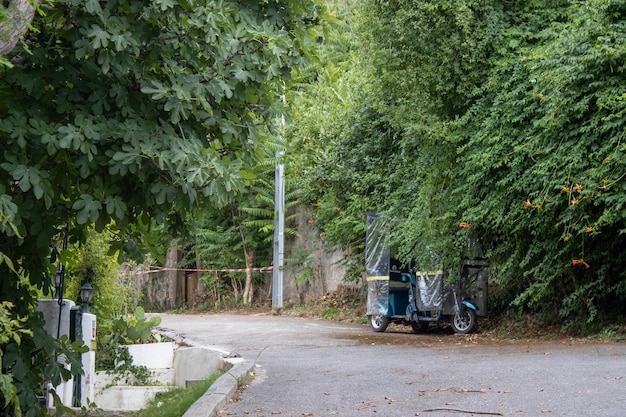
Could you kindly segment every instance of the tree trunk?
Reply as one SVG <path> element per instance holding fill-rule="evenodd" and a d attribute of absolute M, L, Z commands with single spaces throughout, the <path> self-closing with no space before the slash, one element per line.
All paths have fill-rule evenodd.
<path fill-rule="evenodd" d="M 220 276 L 218 271 L 215 271 L 214 274 L 215 281 L 214 284 L 214 292 L 215 300 L 217 304 L 221 303 L 220 286 Z"/>
<path fill-rule="evenodd" d="M 253 271 L 250 269 L 254 267 L 255 257 L 255 251 L 251 249 L 244 245 L 244 254 L 246 266 L 246 277 L 243 297 L 243 301 L 244 305 L 251 304 L 253 300 L 254 291 L 253 276 Z"/>
<path fill-rule="evenodd" d="M 3 1 L 0 7 L 5 7 L 8 12 L 5 16 L 5 20 L 0 21 L 0 56 L 8 54 L 15 47 L 27 30 L 27 26 L 32 21 L 35 10 L 32 3 L 39 3 L 39 1 L 33 2 L 26 0 L 12 0 L 7 3 Z"/>
<path fill-rule="evenodd" d="M 163 272 L 162 279 L 162 289 L 160 294 L 156 294 L 156 298 L 154 302 L 159 304 L 160 307 L 164 309 L 170 309 L 178 307 L 182 303 L 183 297 L 183 288 L 181 276 L 182 275 L 178 270 L 178 263 L 180 260 L 180 251 L 178 247 L 178 241 L 175 239 L 170 239 L 169 246 L 165 256 L 165 267 L 170 269 Z"/>

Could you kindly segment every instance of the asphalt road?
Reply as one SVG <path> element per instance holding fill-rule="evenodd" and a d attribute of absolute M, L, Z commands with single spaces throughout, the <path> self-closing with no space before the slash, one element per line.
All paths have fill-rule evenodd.
<path fill-rule="evenodd" d="M 220 411 L 219 416 L 286 417 L 319 416 L 427 416 L 431 417 L 500 415 L 509 416 L 587 416 L 626 417 L 626 343 L 584 343 L 572 341 L 544 343 L 520 342 L 496 343 L 481 338 L 480 334 L 474 337 L 457 336 L 446 331 L 423 335 L 415 335 L 400 327 L 375 334 L 366 326 L 276 316 L 197 315 L 162 315 L 162 325 L 196 342 L 226 350 L 256 363 L 254 379 L 244 389 L 239 399 Z"/>

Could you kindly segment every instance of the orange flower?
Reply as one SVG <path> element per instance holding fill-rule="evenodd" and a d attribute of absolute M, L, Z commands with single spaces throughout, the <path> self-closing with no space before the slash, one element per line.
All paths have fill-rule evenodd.
<path fill-rule="evenodd" d="M 562 192 L 569 193 L 570 191 L 568 187 L 562 187 Z"/>
<path fill-rule="evenodd" d="M 593 228 L 589 226 L 586 228 L 586 232 L 589 233 L 593 231 Z"/>
<path fill-rule="evenodd" d="M 589 269 L 590 267 L 590 265 L 582 259 L 576 259 L 572 260 L 572 266 L 580 265 L 584 265 L 586 269 Z"/>
<path fill-rule="evenodd" d="M 535 207 L 537 210 L 541 210 L 542 206 L 540 204 L 536 204 Z"/>
<path fill-rule="evenodd" d="M 523 208 L 525 209 L 529 208 L 532 204 L 528 198 L 524 204 Z"/>
<path fill-rule="evenodd" d="M 576 184 L 573 188 L 573 190 L 578 192 L 580 193 L 582 192 L 582 188 L 583 188 L 580 184 Z"/>
<path fill-rule="evenodd" d="M 573 198 L 571 202 L 572 205 L 576 205 L 579 204 L 579 200 L 575 198 Z"/>
<path fill-rule="evenodd" d="M 472 227 L 472 225 L 468 223 L 464 222 L 460 222 L 459 225 L 460 228 L 463 228 L 468 229 Z"/>
<path fill-rule="evenodd" d="M 563 237 L 563 239 L 565 242 L 569 241 L 570 237 L 567 235 Z"/>

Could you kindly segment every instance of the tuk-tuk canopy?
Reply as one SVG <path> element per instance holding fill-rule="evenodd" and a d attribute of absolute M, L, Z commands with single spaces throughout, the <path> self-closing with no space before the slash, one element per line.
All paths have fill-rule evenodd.
<path fill-rule="evenodd" d="M 367 314 L 387 314 L 388 308 L 390 291 L 399 288 L 410 288 L 410 283 L 419 289 L 416 302 L 420 309 L 442 309 L 443 290 L 442 286 L 444 273 L 443 268 L 431 269 L 423 271 L 417 271 L 415 261 L 406 266 L 394 259 L 391 252 L 390 233 L 390 226 L 389 221 L 373 212 L 367 212 L 366 227 L 365 264 L 367 277 L 368 293 Z"/>
<path fill-rule="evenodd" d="M 384 219 L 378 217 L 376 213 L 368 212 L 366 222 L 365 266 L 368 277 L 389 277 L 390 259 L 391 257 L 389 239 L 390 231 L 389 222 Z"/>

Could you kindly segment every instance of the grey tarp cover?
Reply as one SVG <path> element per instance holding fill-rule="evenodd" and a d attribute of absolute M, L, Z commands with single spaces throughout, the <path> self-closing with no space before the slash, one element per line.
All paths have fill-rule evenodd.
<path fill-rule="evenodd" d="M 418 310 L 441 310 L 443 303 L 443 273 L 442 269 L 437 271 L 425 271 L 416 273 L 416 277 L 419 295 L 417 301 Z"/>
<path fill-rule="evenodd" d="M 387 315 L 389 304 L 389 269 L 390 261 L 389 228 L 388 224 L 385 220 L 380 218 L 374 213 L 367 213 L 366 226 L 365 263 L 368 289 L 366 312 L 367 315 Z"/>
<path fill-rule="evenodd" d="M 389 274 L 391 255 L 389 237 L 390 231 L 389 222 L 373 213 L 367 212 L 366 235 L 365 262 L 368 290 L 366 315 L 387 314 L 389 306 Z M 419 310 L 441 310 L 443 305 L 443 270 L 436 270 L 416 272 L 417 298 L 417 306 Z M 439 258 L 433 255 L 433 265 L 439 265 Z"/>

